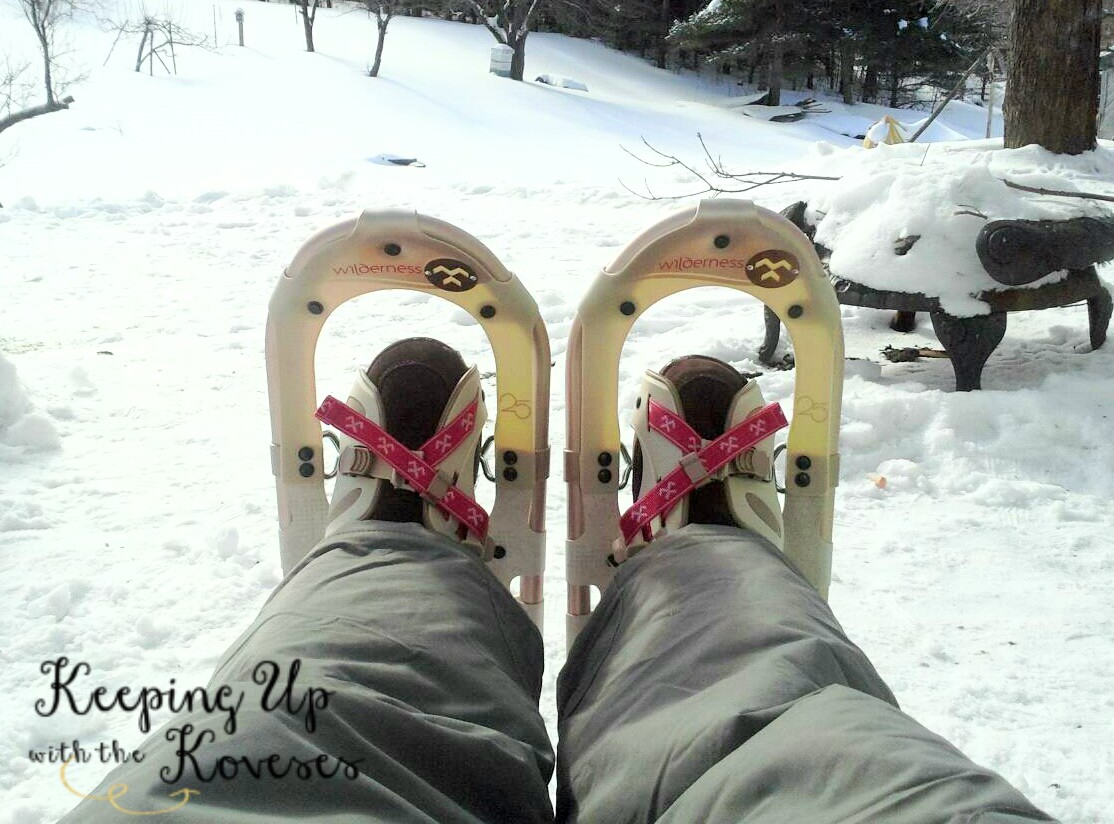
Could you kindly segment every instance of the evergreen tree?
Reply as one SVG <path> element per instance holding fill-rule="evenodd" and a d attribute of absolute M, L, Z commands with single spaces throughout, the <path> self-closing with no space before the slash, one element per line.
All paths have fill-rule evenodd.
<path fill-rule="evenodd" d="M 710 52 L 713 58 L 720 61 L 733 59 L 766 67 L 767 103 L 779 106 L 786 61 L 803 53 L 807 40 L 805 33 L 810 27 L 808 6 L 792 0 L 712 0 L 705 8 L 673 27 L 669 37 L 672 44 L 698 48 Z"/>

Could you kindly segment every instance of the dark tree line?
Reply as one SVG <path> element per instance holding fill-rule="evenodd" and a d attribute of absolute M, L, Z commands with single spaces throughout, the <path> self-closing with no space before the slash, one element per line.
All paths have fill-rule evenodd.
<path fill-rule="evenodd" d="M 769 103 L 778 104 L 783 87 L 838 90 L 847 104 L 859 100 L 903 107 L 922 99 L 919 90 L 924 85 L 948 88 L 975 57 L 1003 35 L 1005 18 L 1000 4 L 975 0 L 853 0 L 816 0 L 806 3 L 789 0 L 716 0 L 671 27 L 666 39 L 667 47 L 694 52 L 728 72 L 741 72 L 745 81 L 769 89 Z"/>

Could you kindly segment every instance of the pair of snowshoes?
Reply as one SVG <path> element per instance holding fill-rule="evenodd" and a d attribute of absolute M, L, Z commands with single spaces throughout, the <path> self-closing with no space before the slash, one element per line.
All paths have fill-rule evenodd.
<path fill-rule="evenodd" d="M 572 326 L 567 356 L 567 428 L 564 469 L 568 489 L 567 640 L 569 644 L 590 616 L 593 587 L 604 590 L 618 565 L 647 541 L 688 521 L 690 506 L 717 511 L 778 545 L 820 592 L 826 595 L 830 574 L 834 490 L 838 477 L 837 439 L 842 386 L 843 344 L 837 300 L 808 239 L 783 217 L 745 201 L 716 200 L 683 210 L 642 233 L 596 278 Z M 267 329 L 267 358 L 272 427 L 272 465 L 277 485 L 283 571 L 290 571 L 327 532 L 390 507 L 420 498 L 427 527 L 473 544 L 501 582 L 518 581 L 516 597 L 533 620 L 542 625 L 545 495 L 550 459 L 548 436 L 550 346 L 536 303 L 519 280 L 477 239 L 448 223 L 412 213 L 369 212 L 314 235 L 299 251 L 272 296 Z M 485 406 L 475 370 L 455 365 L 438 378 L 444 398 L 435 417 L 405 433 L 385 418 L 386 389 L 385 368 L 399 367 L 396 382 L 407 383 L 407 353 L 396 351 L 360 378 L 348 400 L 317 403 L 314 358 L 319 333 L 332 310 L 353 297 L 383 289 L 405 289 L 443 298 L 466 310 L 486 332 L 496 360 L 494 459 L 495 502 L 489 515 L 475 502 L 472 489 Z M 686 358 L 645 379 L 636 405 L 635 502 L 621 508 L 622 456 L 617 405 L 619 353 L 639 314 L 663 297 L 708 284 L 751 293 L 779 316 L 794 341 L 797 368 L 783 507 L 772 483 L 774 432 L 787 423 L 777 404 L 766 406 L 756 385 L 712 359 Z M 341 454 L 331 508 L 326 492 L 320 420 L 336 430 Z"/>

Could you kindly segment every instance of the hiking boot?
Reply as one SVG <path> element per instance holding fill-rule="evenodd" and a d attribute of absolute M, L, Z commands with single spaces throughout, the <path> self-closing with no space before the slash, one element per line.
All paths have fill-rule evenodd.
<path fill-rule="evenodd" d="M 750 382 L 727 363 L 711 357 L 696 355 L 675 359 L 659 373 L 647 370 L 636 404 L 632 487 L 635 500 L 681 464 L 686 452 L 650 427 L 648 419 L 650 398 L 681 417 L 706 442 L 712 441 L 766 405 L 758 384 Z M 725 467 L 682 498 L 657 524 L 655 531 L 674 530 L 690 523 L 717 524 L 744 528 L 782 547 L 782 517 L 773 477 L 774 434 L 741 453 Z"/>
<path fill-rule="evenodd" d="M 380 353 L 366 370 L 359 373 L 346 404 L 384 429 L 409 450 L 418 450 L 475 402 L 476 408 L 473 427 L 461 443 L 437 467 L 455 487 L 470 497 L 474 495 L 481 431 L 487 416 L 476 366 L 468 367 L 458 352 L 439 341 L 427 338 L 410 338 L 396 342 Z M 459 522 L 412 490 L 387 463 L 347 435 L 338 432 L 340 451 L 337 477 L 328 514 L 326 536 L 357 521 L 419 522 L 434 531 L 463 540 L 466 532 Z"/>

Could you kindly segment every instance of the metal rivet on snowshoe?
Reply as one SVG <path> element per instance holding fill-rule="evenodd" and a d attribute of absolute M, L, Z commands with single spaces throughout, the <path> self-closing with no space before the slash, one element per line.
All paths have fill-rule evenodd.
<path fill-rule="evenodd" d="M 801 487 L 805 487 L 809 486 L 811 479 L 808 473 L 804 472 L 800 472 L 795 477 L 795 481 L 797 485 Z"/>
<path fill-rule="evenodd" d="M 608 452 L 600 452 L 597 459 L 599 466 L 606 467 L 610 466 L 613 460 L 613 456 Z"/>
<path fill-rule="evenodd" d="M 516 464 L 518 458 L 517 453 L 511 450 L 504 451 L 503 458 L 505 463 L 511 465 Z"/>
<path fill-rule="evenodd" d="M 304 446 L 299 449 L 297 454 L 300 461 L 311 461 L 314 456 L 314 451 L 312 447 Z"/>
<path fill-rule="evenodd" d="M 398 244 L 394 243 L 389 243 L 384 246 L 383 252 L 389 256 L 398 256 L 401 252 L 401 248 Z"/>
<path fill-rule="evenodd" d="M 517 479 L 518 475 L 517 470 L 512 467 L 506 467 L 503 472 L 503 477 L 509 481 L 513 481 Z"/>
<path fill-rule="evenodd" d="M 606 484 L 610 483 L 612 479 L 612 472 L 608 469 L 601 469 L 598 474 L 598 478 L 601 483 Z"/>
<path fill-rule="evenodd" d="M 723 249 L 727 247 L 730 243 L 730 238 L 726 235 L 720 235 L 715 238 L 714 242 L 715 248 Z"/>
<path fill-rule="evenodd" d="M 630 301 L 624 301 L 620 306 L 621 313 L 628 316 L 633 314 L 636 308 L 634 303 Z"/>
<path fill-rule="evenodd" d="M 307 462 L 301 464 L 299 468 L 299 472 L 301 476 L 306 478 L 310 477 L 314 474 L 315 470 L 313 464 Z"/>
<path fill-rule="evenodd" d="M 317 315 L 322 314 L 324 309 L 323 304 L 317 301 L 311 301 L 307 304 L 307 308 L 310 313 Z"/>
<path fill-rule="evenodd" d="M 506 548 L 500 545 L 496 545 L 494 549 L 493 556 L 496 559 L 503 559 L 506 555 Z"/>
<path fill-rule="evenodd" d="M 803 470 L 807 470 L 811 468 L 812 462 L 808 456 L 802 455 L 796 458 L 795 464 L 798 469 Z"/>
<path fill-rule="evenodd" d="M 484 305 L 480 310 L 480 314 L 484 319 L 489 319 L 495 316 L 496 310 L 494 306 L 490 305 Z"/>
<path fill-rule="evenodd" d="M 794 319 L 798 318 L 802 316 L 804 309 L 799 305 L 793 305 L 789 307 L 788 312 L 789 317 Z"/>

